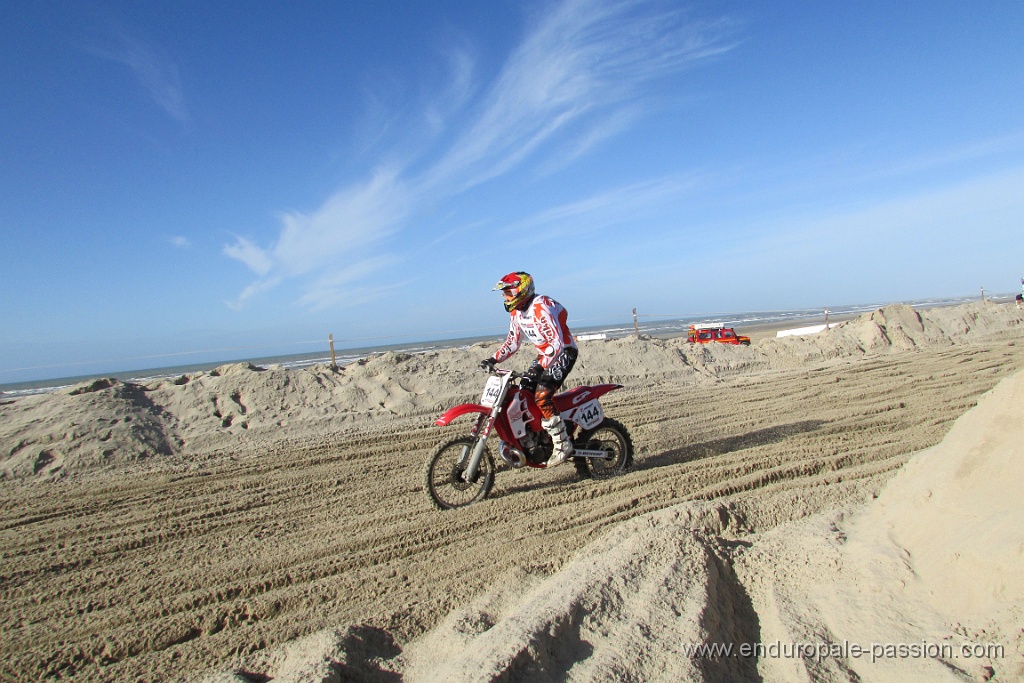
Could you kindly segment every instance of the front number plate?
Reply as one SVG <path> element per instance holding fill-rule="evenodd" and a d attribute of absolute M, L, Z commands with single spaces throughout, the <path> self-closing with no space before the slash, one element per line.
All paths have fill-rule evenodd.
<path fill-rule="evenodd" d="M 501 385 L 501 378 L 497 376 L 490 376 L 486 384 L 479 404 L 485 407 L 493 407 L 500 393 Z"/>

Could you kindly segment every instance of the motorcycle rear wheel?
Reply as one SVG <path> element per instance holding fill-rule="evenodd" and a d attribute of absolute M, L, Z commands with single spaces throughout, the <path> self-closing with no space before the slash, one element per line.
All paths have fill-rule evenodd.
<path fill-rule="evenodd" d="M 586 478 L 604 479 L 622 474 L 633 465 L 633 444 L 628 430 L 620 422 L 606 417 L 596 428 L 581 433 L 574 441 L 577 448 L 589 450 L 605 450 L 609 455 L 607 459 L 595 458 L 574 458 L 573 461 L 579 476 Z"/>
<path fill-rule="evenodd" d="M 486 448 L 481 457 L 476 477 L 471 482 L 465 478 L 465 468 L 476 439 L 471 436 L 462 436 L 443 443 L 436 449 L 424 468 L 425 487 L 429 497 L 434 506 L 441 510 L 463 507 L 484 499 L 493 487 L 495 471 L 494 459 Z"/>

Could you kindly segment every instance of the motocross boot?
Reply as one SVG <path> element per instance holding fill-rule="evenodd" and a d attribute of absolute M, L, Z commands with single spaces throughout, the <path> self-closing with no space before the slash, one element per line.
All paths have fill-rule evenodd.
<path fill-rule="evenodd" d="M 553 417 L 542 419 L 541 424 L 551 437 L 553 445 L 553 451 L 552 455 L 547 462 L 547 467 L 553 467 L 564 462 L 573 455 L 574 450 L 572 442 L 569 437 L 566 426 L 563 420 L 558 414 Z"/>

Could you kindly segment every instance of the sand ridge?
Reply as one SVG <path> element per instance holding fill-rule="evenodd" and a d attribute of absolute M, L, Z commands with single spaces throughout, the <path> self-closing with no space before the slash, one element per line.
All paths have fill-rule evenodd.
<path fill-rule="evenodd" d="M 262 448 L 273 442 L 401 419 L 424 419 L 458 402 L 474 400 L 481 384 L 475 363 L 492 349 L 489 344 L 418 354 L 388 352 L 352 363 L 336 372 L 324 365 L 298 370 L 238 363 L 173 379 L 141 384 L 102 378 L 48 394 L 25 397 L 0 406 L 0 478 L 36 477 L 56 478 L 98 470 L 114 471 L 162 456 L 177 456 L 177 462 L 229 448 Z M 691 345 L 684 338 L 658 339 L 630 337 L 587 342 L 570 383 L 620 382 L 632 386 L 659 382 L 692 383 L 766 371 L 795 369 L 809 364 L 865 355 L 950 347 L 972 340 L 1011 333 L 1022 323 L 1012 307 L 982 302 L 921 312 L 898 303 L 841 323 L 820 335 L 760 340 L 750 347 Z M 524 352 L 513 360 L 521 365 L 529 360 Z"/>
<path fill-rule="evenodd" d="M 883 308 L 814 338 L 757 340 L 750 348 L 696 348 L 681 340 L 619 339 L 586 346 L 577 381 L 620 380 L 627 388 L 607 395 L 606 412 L 629 426 L 638 449 L 635 471 L 610 481 L 577 481 L 571 470 L 542 473 L 499 472 L 491 499 L 466 509 L 442 514 L 429 506 L 420 481 L 421 464 L 436 444 L 456 432 L 431 425 L 438 409 L 477 393 L 482 380 L 471 370 L 481 347 L 414 356 L 384 353 L 336 374 L 323 367 L 300 372 L 237 366 L 147 387 L 85 385 L 50 399 L 31 397 L 0 407 L 6 480 L 0 490 L 1 679 L 294 681 L 381 680 L 874 680 L 857 662 L 683 657 L 680 649 L 693 642 L 750 642 L 776 635 L 843 636 L 844 616 L 825 612 L 808 583 L 857 587 L 867 569 L 843 558 L 845 525 L 918 452 L 936 445 L 987 391 L 1024 368 L 1020 313 L 1014 307 L 980 303 L 946 309 Z M 1003 681 L 1016 674 L 1012 614 L 967 615 L 953 623 L 915 592 L 916 615 L 930 614 L 930 636 L 966 639 L 993 632 L 1006 641 L 1008 657 L 987 663 Z M 982 676 L 983 669 L 965 667 L 953 676 Z M 826 573 L 833 559 L 853 574 Z M 108 421 L 100 431 L 89 426 L 93 414 Z M 39 467 L 38 448 L 54 455 Z M 816 531 L 787 534 L 789 524 Z"/>

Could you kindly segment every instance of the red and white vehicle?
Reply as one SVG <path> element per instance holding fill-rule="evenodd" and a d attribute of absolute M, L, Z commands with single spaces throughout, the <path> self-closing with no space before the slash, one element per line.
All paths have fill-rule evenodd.
<path fill-rule="evenodd" d="M 479 403 L 458 405 L 445 412 L 435 423 L 444 427 L 460 416 L 467 415 L 476 417 L 470 433 L 445 442 L 437 447 L 425 466 L 426 490 L 433 504 L 441 509 L 462 507 L 484 499 L 494 484 L 495 462 L 488 447 L 492 434 L 498 436 L 497 453 L 511 468 L 529 467 L 543 469 L 552 452 L 551 438 L 541 424 L 542 416 L 534 401 L 533 392 L 520 387 L 521 373 L 497 368 L 489 377 Z M 623 387 L 617 383 L 578 387 L 555 396 L 554 401 L 574 443 L 573 463 L 580 476 L 602 478 L 624 473 L 633 463 L 633 445 L 628 431 L 621 423 L 605 416 L 599 400 L 604 394 Z"/>
<path fill-rule="evenodd" d="M 750 345 L 750 337 L 737 334 L 733 328 L 724 326 L 724 323 L 692 324 L 688 331 L 688 341 L 694 343 L 720 343 L 738 345 Z"/>

